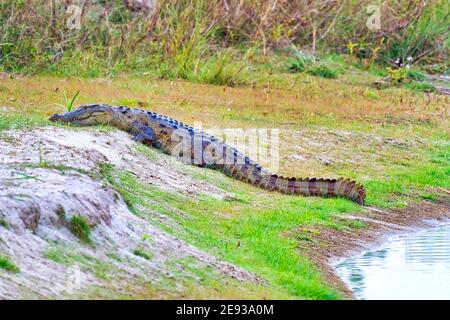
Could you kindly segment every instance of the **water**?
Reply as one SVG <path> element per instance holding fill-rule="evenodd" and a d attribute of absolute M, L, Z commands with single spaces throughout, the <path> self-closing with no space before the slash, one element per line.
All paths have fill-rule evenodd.
<path fill-rule="evenodd" d="M 377 250 L 371 251 L 357 257 L 348 259 L 335 266 L 337 273 L 354 293 L 356 298 L 363 299 L 450 299 L 450 224 L 416 233 L 393 238 Z"/>

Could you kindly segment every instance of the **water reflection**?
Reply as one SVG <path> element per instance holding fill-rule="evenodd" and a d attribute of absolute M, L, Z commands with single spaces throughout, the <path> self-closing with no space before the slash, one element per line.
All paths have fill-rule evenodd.
<path fill-rule="evenodd" d="M 414 234 L 398 237 L 386 243 L 382 249 L 369 252 L 355 258 L 349 259 L 336 266 L 337 273 L 348 285 L 353 291 L 356 297 L 362 299 L 450 299 L 450 225 L 441 227 Z"/>

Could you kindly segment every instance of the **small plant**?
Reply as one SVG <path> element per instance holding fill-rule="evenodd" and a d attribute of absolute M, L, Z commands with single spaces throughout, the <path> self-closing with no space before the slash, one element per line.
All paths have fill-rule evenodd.
<path fill-rule="evenodd" d="M 290 72 L 304 72 L 307 68 L 309 66 L 314 62 L 314 58 L 299 51 L 295 51 L 293 59 L 292 58 L 289 62 L 288 69 Z"/>
<path fill-rule="evenodd" d="M 197 73 L 193 74 L 190 80 L 217 85 L 223 85 L 231 87 L 246 83 L 242 73 L 246 66 L 245 62 L 234 62 L 231 55 L 227 52 L 223 52 L 217 54 L 206 61 L 206 63 L 199 67 Z"/>
<path fill-rule="evenodd" d="M 371 66 L 378 60 L 379 56 L 379 51 L 383 48 L 382 45 L 384 38 L 383 38 L 379 46 L 375 47 L 371 47 L 371 56 L 369 62 L 369 67 Z"/>
<path fill-rule="evenodd" d="M 141 248 L 136 248 L 133 252 L 134 255 L 141 257 L 147 260 L 151 260 L 152 258 L 152 254 L 149 253 Z"/>
<path fill-rule="evenodd" d="M 73 109 L 73 107 L 74 103 L 80 92 L 81 91 L 77 91 L 69 100 L 66 90 L 63 89 L 64 103 L 64 105 L 60 104 L 57 104 L 65 108 L 67 112 L 71 112 Z"/>
<path fill-rule="evenodd" d="M 144 234 L 142 238 L 143 241 L 145 241 L 152 238 L 151 237 L 149 234 Z"/>
<path fill-rule="evenodd" d="M 5 229 L 9 229 L 9 225 L 7 221 L 2 217 L 0 217 L 0 226 L 4 227 Z"/>
<path fill-rule="evenodd" d="M 16 273 L 20 272 L 20 269 L 6 257 L 1 255 L 0 256 L 0 268 L 11 272 Z"/>
<path fill-rule="evenodd" d="M 80 239 L 84 243 L 92 245 L 92 241 L 90 237 L 91 233 L 91 229 L 86 219 L 79 215 L 76 215 L 72 217 L 71 222 L 71 227 L 72 233 Z"/>
<path fill-rule="evenodd" d="M 359 45 L 359 43 L 354 43 L 351 41 L 349 41 L 347 45 L 347 49 L 349 54 L 353 56 L 355 52 L 355 47 L 356 49 Z"/>
<path fill-rule="evenodd" d="M 320 64 L 319 66 L 311 68 L 307 72 L 312 75 L 330 79 L 336 78 L 338 73 L 336 69 L 333 69 L 323 64 Z"/>
<path fill-rule="evenodd" d="M 378 96 L 377 92 L 372 90 L 366 89 L 364 93 L 365 96 L 370 99 L 376 100 L 378 97 Z"/>
<path fill-rule="evenodd" d="M 39 167 L 45 169 L 45 168 L 49 168 L 49 164 L 44 158 L 42 153 L 42 149 L 41 144 L 39 144 L 38 151 Z"/>
<path fill-rule="evenodd" d="M 407 78 L 407 70 L 409 70 L 405 67 L 395 68 L 387 67 L 387 70 L 389 74 L 391 81 L 391 83 L 395 85 L 401 83 L 405 82 Z"/>
<path fill-rule="evenodd" d="M 428 194 L 423 194 L 422 193 L 421 198 L 426 200 L 433 201 L 433 202 L 437 200 L 436 199 L 435 195 L 431 194 L 430 194 L 426 193 Z"/>

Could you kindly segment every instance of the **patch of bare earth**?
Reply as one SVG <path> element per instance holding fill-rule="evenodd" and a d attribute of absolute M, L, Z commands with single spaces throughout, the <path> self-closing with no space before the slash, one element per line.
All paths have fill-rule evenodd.
<path fill-rule="evenodd" d="M 197 274 L 187 270 L 207 268 L 215 277 L 244 282 L 259 283 L 259 279 L 250 273 L 231 264 L 222 261 L 178 239 L 130 212 L 122 197 L 114 190 L 94 178 L 98 162 L 107 162 L 115 165 L 118 169 L 132 172 L 142 182 L 193 196 L 204 192 L 217 197 L 228 196 L 223 191 L 203 181 L 197 180 L 161 162 L 152 161 L 134 149 L 135 144 L 126 133 L 115 131 L 101 132 L 94 130 L 69 130 L 58 128 L 42 128 L 30 131 L 4 132 L 0 138 L 0 234 L 0 254 L 9 258 L 21 271 L 16 273 L 0 269 L 0 299 L 38 298 L 103 297 L 135 296 L 141 294 L 144 288 L 159 288 L 154 297 L 176 296 L 184 289 L 180 278 L 201 283 Z M 90 227 L 91 233 L 88 243 L 82 242 L 75 231 L 74 216 L 82 217 Z M 145 255 L 136 254 L 136 249 Z"/>
<path fill-rule="evenodd" d="M 335 219 L 343 219 L 349 226 L 356 221 L 364 223 L 364 227 L 360 228 L 351 227 L 342 229 L 337 229 L 326 227 L 320 227 L 309 228 L 300 227 L 291 234 L 303 234 L 307 237 L 301 237 L 298 246 L 301 253 L 309 257 L 323 272 L 328 282 L 344 294 L 347 298 L 352 298 L 352 293 L 335 273 L 333 266 L 337 261 L 356 255 L 375 247 L 385 241 L 391 236 L 402 233 L 411 233 L 434 225 L 440 221 L 444 222 L 450 220 L 450 198 L 444 191 L 439 202 L 432 202 L 424 201 L 401 209 L 389 210 L 382 210 L 377 208 L 367 207 L 364 212 L 352 215 L 343 216 Z"/>

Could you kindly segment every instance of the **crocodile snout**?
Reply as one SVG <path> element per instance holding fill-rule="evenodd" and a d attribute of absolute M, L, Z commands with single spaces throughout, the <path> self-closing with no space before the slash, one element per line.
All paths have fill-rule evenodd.
<path fill-rule="evenodd" d="M 53 114 L 49 119 L 50 121 L 55 122 L 61 119 L 62 117 L 61 115 L 57 114 Z"/>

